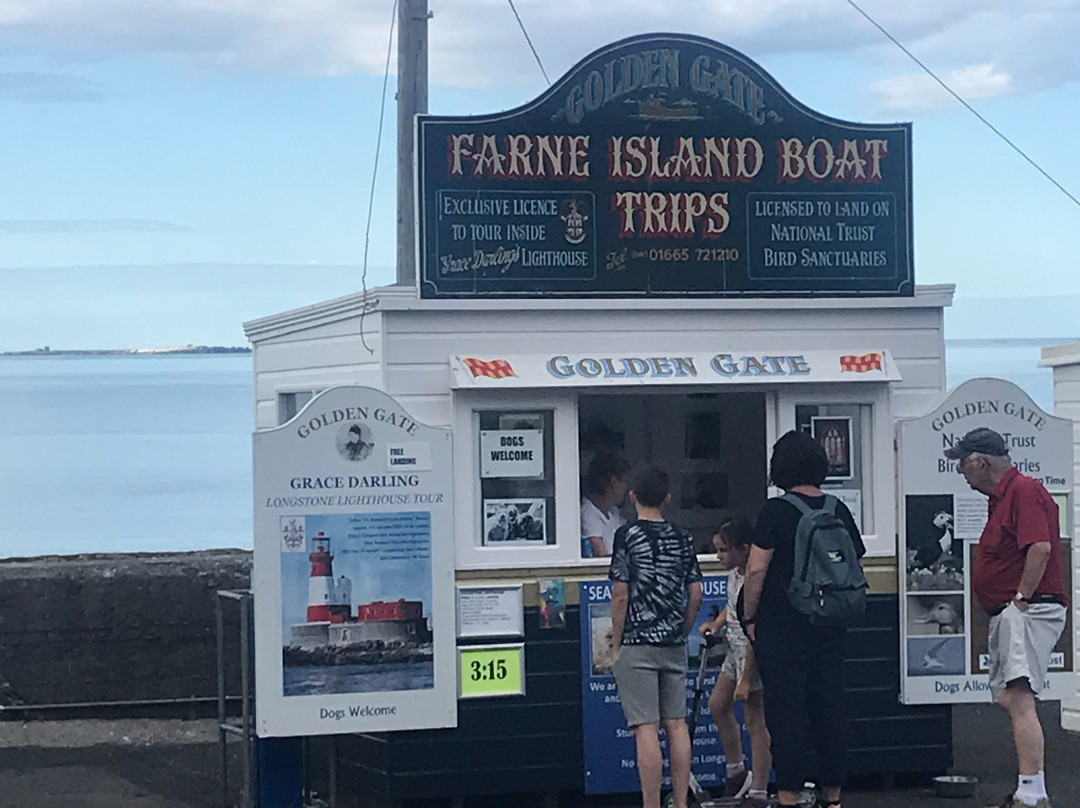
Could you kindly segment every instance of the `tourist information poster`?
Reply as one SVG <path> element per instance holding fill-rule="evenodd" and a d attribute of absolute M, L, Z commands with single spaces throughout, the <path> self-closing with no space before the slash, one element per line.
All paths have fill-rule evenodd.
<path fill-rule="evenodd" d="M 582 701 L 585 771 L 584 792 L 591 794 L 632 792 L 640 789 L 633 733 L 627 724 L 611 670 L 614 661 L 611 643 L 611 583 L 608 579 L 580 582 Z M 715 788 L 723 783 L 724 755 L 717 729 L 707 707 L 708 696 L 715 684 L 723 658 L 723 645 L 710 654 L 703 685 L 704 689 L 692 745 L 692 769 L 699 783 L 706 788 Z M 687 641 L 687 712 L 692 704 L 694 687 L 701 657 L 706 650 L 699 626 L 721 612 L 727 604 L 728 575 L 705 577 L 702 582 L 703 602 Z M 734 708 L 743 732 L 743 745 L 748 755 L 751 748 L 743 720 L 741 704 Z M 670 788 L 670 772 L 666 762 L 663 774 L 665 788 Z M 661 733 L 661 741 L 668 759 L 666 734 Z"/>
<path fill-rule="evenodd" d="M 448 430 L 419 425 L 396 401 L 381 391 L 363 387 L 336 387 L 317 396 L 287 424 L 254 434 L 254 578 L 257 735 L 265 737 L 331 734 L 456 726 L 457 693 L 453 572 L 451 436 Z"/>
<path fill-rule="evenodd" d="M 990 700 L 987 659 L 988 617 L 971 592 L 971 570 L 978 551 L 978 540 L 987 519 L 987 497 L 971 489 L 957 469 L 957 462 L 945 459 L 942 452 L 974 427 L 988 427 L 1004 435 L 1013 462 L 1020 472 L 1042 481 L 1058 505 L 1066 589 L 1070 591 L 1074 559 L 1072 513 L 1073 475 L 1072 422 L 1043 412 L 1021 388 L 1006 380 L 983 378 L 962 383 L 929 415 L 899 422 L 900 502 L 900 604 L 902 699 L 907 704 L 980 702 Z M 1039 697 L 1053 700 L 1075 696 L 1072 611 L 1051 659 L 1049 686 Z"/>

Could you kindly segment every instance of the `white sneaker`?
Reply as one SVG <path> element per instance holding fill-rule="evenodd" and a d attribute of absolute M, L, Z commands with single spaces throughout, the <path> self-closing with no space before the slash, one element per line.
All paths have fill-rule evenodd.
<path fill-rule="evenodd" d="M 1036 803 L 1032 804 L 1019 799 L 1013 794 L 1009 794 L 1001 804 L 988 806 L 986 808 L 1052 808 L 1049 797 L 1039 799 Z"/>

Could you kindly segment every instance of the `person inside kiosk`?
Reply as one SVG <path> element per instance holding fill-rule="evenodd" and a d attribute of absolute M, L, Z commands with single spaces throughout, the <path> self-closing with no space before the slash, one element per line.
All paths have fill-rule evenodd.
<path fill-rule="evenodd" d="M 577 397 L 579 465 L 583 470 L 581 510 L 582 558 L 606 557 L 611 554 L 611 537 L 629 514 L 621 513 L 628 471 L 655 465 L 671 470 L 671 501 L 665 512 L 692 534 L 696 553 L 711 556 L 713 528 L 738 512 L 754 513 L 764 501 L 766 489 L 766 398 L 765 393 L 657 391 L 584 394 Z"/>
<path fill-rule="evenodd" d="M 589 464 L 583 483 L 584 495 L 581 504 L 581 537 L 583 558 L 609 557 L 612 552 L 615 533 L 625 522 L 620 510 L 626 498 L 628 487 L 627 477 L 631 465 L 621 456 L 602 451 L 597 453 Z"/>

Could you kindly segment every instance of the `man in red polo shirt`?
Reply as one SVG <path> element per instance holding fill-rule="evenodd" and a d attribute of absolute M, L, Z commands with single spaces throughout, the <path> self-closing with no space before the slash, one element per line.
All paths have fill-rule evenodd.
<path fill-rule="evenodd" d="M 1010 717 L 1019 766 L 1018 786 L 1000 808 L 1051 808 L 1045 787 L 1043 732 L 1035 706 L 1035 695 L 1046 687 L 1051 652 L 1065 626 L 1067 598 L 1064 587 L 1058 507 L 1039 480 L 1020 474 L 1013 465 L 1004 438 L 992 429 L 978 427 L 944 452 L 947 458 L 959 461 L 957 469 L 972 489 L 989 496 L 988 520 L 980 538 L 971 578 L 972 592 L 990 616 L 988 648 L 991 692 Z"/>

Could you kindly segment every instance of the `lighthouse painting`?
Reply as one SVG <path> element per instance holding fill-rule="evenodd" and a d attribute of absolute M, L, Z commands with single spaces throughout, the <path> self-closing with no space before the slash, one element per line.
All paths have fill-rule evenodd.
<path fill-rule="evenodd" d="M 434 684 L 433 649 L 431 623 L 431 523 L 429 511 L 303 516 L 305 546 L 282 550 L 282 628 L 283 696 L 302 696 L 335 693 L 363 693 L 431 689 Z"/>

